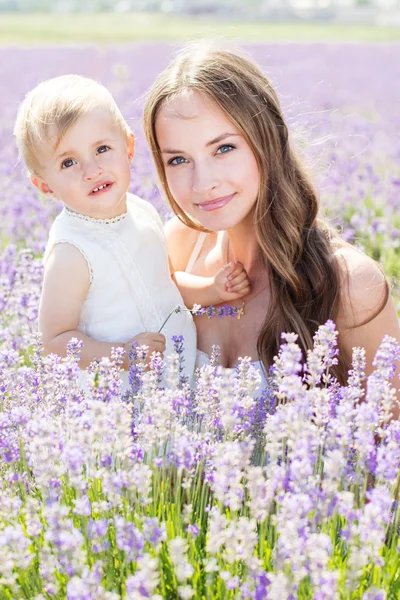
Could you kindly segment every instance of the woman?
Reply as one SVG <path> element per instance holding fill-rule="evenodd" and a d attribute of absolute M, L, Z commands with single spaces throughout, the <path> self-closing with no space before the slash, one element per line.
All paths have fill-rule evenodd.
<path fill-rule="evenodd" d="M 340 355 L 336 373 L 340 382 L 345 383 L 353 346 L 363 346 L 366 350 L 368 372 L 372 371 L 372 359 L 385 333 L 400 339 L 399 324 L 385 277 L 375 262 L 340 239 L 318 216 L 318 199 L 312 184 L 292 147 L 277 95 L 260 69 L 248 59 L 227 51 L 200 46 L 183 51 L 157 79 L 150 91 L 145 110 L 145 130 L 163 189 L 176 216 L 166 226 L 170 256 L 174 270 L 189 270 L 196 275 L 209 276 L 231 259 L 242 261 L 250 277 L 253 289 L 244 300 L 243 316 L 237 320 L 197 318 L 199 361 L 204 362 L 211 353 L 212 345 L 219 344 L 221 365 L 233 367 L 241 356 L 249 356 L 256 363 L 268 368 L 278 351 L 282 332 L 295 332 L 304 354 L 312 345 L 312 338 L 319 325 L 332 318 L 338 326 Z"/>

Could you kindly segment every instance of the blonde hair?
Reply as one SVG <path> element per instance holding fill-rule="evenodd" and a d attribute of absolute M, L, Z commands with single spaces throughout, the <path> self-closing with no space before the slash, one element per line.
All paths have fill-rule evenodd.
<path fill-rule="evenodd" d="M 319 202 L 312 183 L 304 167 L 292 147 L 287 127 L 276 92 L 260 68 L 248 58 L 223 49 L 201 44 L 197 48 L 192 45 L 182 51 L 177 57 L 158 77 L 149 92 L 144 115 L 146 136 L 154 158 L 159 178 L 172 209 L 183 223 L 195 229 L 204 229 L 183 212 L 174 199 L 169 188 L 155 128 L 160 109 L 173 98 L 188 91 L 195 91 L 213 100 L 241 132 L 253 151 L 260 172 L 260 188 L 254 211 L 254 232 L 262 253 L 265 266 L 269 270 L 272 299 L 257 341 L 258 355 L 267 369 L 280 348 L 282 332 L 296 332 L 304 357 L 313 344 L 313 337 L 318 327 L 329 319 L 336 319 L 340 301 L 340 281 L 338 261 L 335 257 L 335 247 L 343 242 L 319 217 Z M 341 352 L 336 372 L 341 382 L 345 381 L 350 359 Z"/>
<path fill-rule="evenodd" d="M 79 118 L 98 108 L 104 108 L 109 111 L 112 117 L 124 136 L 128 138 L 130 130 L 114 100 L 111 94 L 104 86 L 89 78 L 73 74 L 61 76 L 47 80 L 41 83 L 26 95 L 18 110 L 14 130 L 20 157 L 26 165 L 31 175 L 36 174 L 40 166 L 37 156 L 38 146 L 49 138 L 49 128 L 55 125 L 57 132 L 56 148 L 68 130 L 76 123 Z"/>

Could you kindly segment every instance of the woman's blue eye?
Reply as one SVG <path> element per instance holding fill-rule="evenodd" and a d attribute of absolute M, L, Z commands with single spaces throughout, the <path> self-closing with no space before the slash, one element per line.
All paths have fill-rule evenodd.
<path fill-rule="evenodd" d="M 101 146 L 97 149 L 98 154 L 99 153 L 103 153 L 106 152 L 111 148 L 107 147 L 109 146 L 103 145 Z"/>
<path fill-rule="evenodd" d="M 220 146 L 217 151 L 217 155 L 219 152 L 220 154 L 229 152 L 230 151 L 236 147 L 230 144 L 226 144 L 221 146 Z"/>
<path fill-rule="evenodd" d="M 63 161 L 61 165 L 62 169 L 66 169 L 74 165 L 75 164 L 77 164 L 75 160 L 70 158 L 68 158 Z"/>
<path fill-rule="evenodd" d="M 187 162 L 185 158 L 181 156 L 179 156 L 169 160 L 168 163 L 169 165 L 176 166 L 184 163 Z"/>

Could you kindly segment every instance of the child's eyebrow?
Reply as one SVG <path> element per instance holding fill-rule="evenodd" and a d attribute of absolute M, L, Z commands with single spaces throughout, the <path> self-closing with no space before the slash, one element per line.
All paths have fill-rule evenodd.
<path fill-rule="evenodd" d="M 242 135 L 238 133 L 231 133 L 227 132 L 220 135 L 206 143 L 206 147 L 208 147 L 220 142 L 229 137 L 238 136 Z M 181 153 L 184 151 L 172 149 L 167 148 L 162 150 L 163 155 L 164 154 L 176 154 Z"/>
<path fill-rule="evenodd" d="M 70 156 L 76 153 L 76 149 L 71 149 L 67 150 L 62 153 L 55 156 L 55 160 L 58 160 L 68 156 Z M 95 147 L 114 141 L 110 138 L 106 138 L 97 141 L 92 144 L 92 147 Z"/>

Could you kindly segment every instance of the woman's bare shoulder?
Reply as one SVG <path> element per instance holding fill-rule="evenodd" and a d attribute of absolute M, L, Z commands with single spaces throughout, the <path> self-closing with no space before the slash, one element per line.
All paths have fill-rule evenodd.
<path fill-rule="evenodd" d="M 356 248 L 346 244 L 336 250 L 335 255 L 338 262 L 341 294 L 338 321 L 347 328 L 356 326 L 372 318 L 382 309 L 388 294 L 388 282 L 382 270 L 375 261 Z"/>
<path fill-rule="evenodd" d="M 186 225 L 175 216 L 164 224 L 164 228 L 167 241 L 168 251 L 172 265 L 174 270 L 184 271 L 185 269 L 199 234 L 199 231 L 191 228 Z"/>
<path fill-rule="evenodd" d="M 400 334 L 399 321 L 393 301 L 390 296 L 388 282 L 383 272 L 375 261 L 351 247 L 342 249 L 338 254 L 341 276 L 341 297 L 340 308 L 337 320 L 341 349 L 347 357 L 352 357 L 353 347 L 359 347 L 364 348 L 366 353 L 366 371 L 367 375 L 373 371 L 373 359 L 385 335 L 393 337 L 400 342 Z"/>

